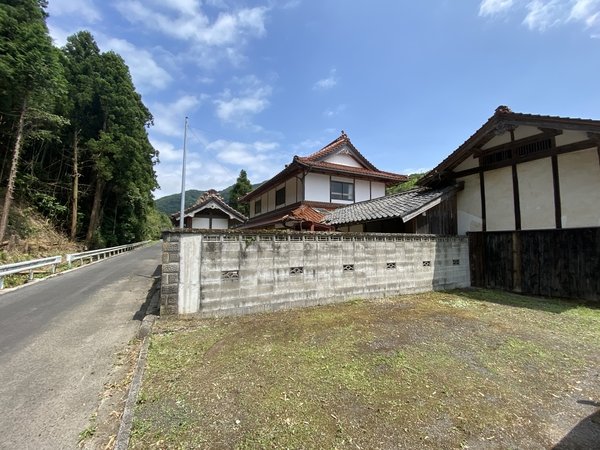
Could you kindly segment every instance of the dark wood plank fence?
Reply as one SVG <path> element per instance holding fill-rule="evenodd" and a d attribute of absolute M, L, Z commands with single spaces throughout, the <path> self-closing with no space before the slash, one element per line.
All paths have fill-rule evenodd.
<path fill-rule="evenodd" d="M 504 232 L 469 232 L 471 284 L 477 287 L 493 288 L 549 297 L 575 298 L 600 301 L 600 228 L 582 228 L 578 229 L 544 230 Z"/>

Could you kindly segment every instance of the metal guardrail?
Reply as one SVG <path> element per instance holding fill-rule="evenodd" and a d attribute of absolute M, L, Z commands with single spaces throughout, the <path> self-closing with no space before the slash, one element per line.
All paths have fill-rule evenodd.
<path fill-rule="evenodd" d="M 89 259 L 91 263 L 95 257 L 97 261 L 98 260 L 115 255 L 121 253 L 129 251 L 146 244 L 151 241 L 145 241 L 136 243 L 119 246 L 76 253 L 66 255 L 66 261 L 70 269 L 74 260 L 79 260 L 83 264 L 83 259 Z"/>
<path fill-rule="evenodd" d="M 61 263 L 62 259 L 62 256 L 57 256 L 13 263 L 0 266 L 0 289 L 4 289 L 4 277 L 8 275 L 29 271 L 29 281 L 33 280 L 33 270 L 37 268 L 48 266 L 52 266 L 52 273 L 54 273 L 57 265 Z"/>
<path fill-rule="evenodd" d="M 4 289 L 4 278 L 5 276 L 29 271 L 29 281 L 33 280 L 33 270 L 37 268 L 48 266 L 52 266 L 52 273 L 56 272 L 56 266 L 62 262 L 62 256 L 57 256 L 32 260 L 9 264 L 4 265 L 0 265 L 0 289 Z M 90 261 L 103 259 L 117 254 L 129 251 L 142 246 L 151 241 L 145 241 L 137 243 L 114 247 L 69 254 L 65 255 L 65 259 L 70 269 L 74 260 L 78 260 L 83 264 L 84 259 L 89 259 Z"/>

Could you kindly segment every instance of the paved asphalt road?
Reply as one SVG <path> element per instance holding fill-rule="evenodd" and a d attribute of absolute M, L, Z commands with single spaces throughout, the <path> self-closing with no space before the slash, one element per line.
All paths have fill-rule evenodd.
<path fill-rule="evenodd" d="M 0 449 L 64 449 L 77 448 L 78 434 L 88 426 L 89 420 L 99 403 L 101 394 L 116 361 L 116 354 L 125 349 L 127 344 L 135 335 L 142 317 L 139 311 L 151 289 L 160 262 L 161 244 L 143 248 L 10 292 L 0 293 Z"/>

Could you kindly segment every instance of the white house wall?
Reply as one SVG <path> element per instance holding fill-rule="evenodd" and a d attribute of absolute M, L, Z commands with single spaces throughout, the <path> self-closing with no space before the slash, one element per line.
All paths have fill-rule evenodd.
<path fill-rule="evenodd" d="M 456 180 L 464 182 L 464 189 L 457 193 L 457 220 L 458 234 L 463 235 L 470 231 L 482 231 L 482 222 L 480 188 L 480 182 L 479 175 L 475 174 Z"/>
<path fill-rule="evenodd" d="M 371 185 L 371 198 L 377 198 L 385 196 L 385 184 L 380 182 L 372 182 Z"/>
<path fill-rule="evenodd" d="M 305 201 L 325 202 L 330 203 L 330 179 L 329 175 L 313 173 L 308 173 L 305 178 Z"/>
<path fill-rule="evenodd" d="M 515 140 L 523 139 L 532 136 L 539 134 L 542 134 L 542 129 L 541 131 L 538 127 L 528 126 L 519 126 L 514 130 L 514 134 Z"/>
<path fill-rule="evenodd" d="M 357 179 L 355 183 L 355 197 L 357 202 L 371 199 L 371 182 L 367 180 L 363 180 Z"/>
<path fill-rule="evenodd" d="M 512 171 L 511 167 L 507 167 L 485 172 L 484 177 L 486 201 L 486 225 L 487 231 L 494 231 L 515 229 L 514 200 L 512 184 Z"/>
<path fill-rule="evenodd" d="M 338 154 L 340 153 L 329 156 L 325 160 L 326 162 L 343 165 L 355 167 L 364 167 L 355 159 L 351 155 L 345 154 Z"/>
<path fill-rule="evenodd" d="M 585 150 L 564 154 L 558 156 L 562 221 L 563 228 L 568 228 L 600 226 L 600 157 L 597 148 Z"/>
<path fill-rule="evenodd" d="M 600 155 L 597 147 L 556 155 L 558 174 L 558 184 L 560 195 L 561 228 L 595 227 L 600 226 Z M 556 229 L 556 215 L 552 158 L 548 156 L 535 160 L 516 164 L 519 198 L 519 210 L 522 230 L 549 229 Z M 512 174 L 512 166 L 484 171 L 484 184 L 486 212 L 486 231 L 516 230 L 516 224 Z M 482 230 L 481 191 L 479 174 L 474 174 L 456 180 L 465 182 L 464 189 L 457 194 L 457 222 L 459 234 Z M 564 130 L 554 138 L 558 147 L 583 141 L 588 139 L 587 132 Z M 521 139 L 542 133 L 537 127 L 521 126 L 514 130 L 515 139 Z M 466 170 L 477 167 L 477 158 L 470 157 L 458 165 L 455 171 Z M 507 142 L 506 137 L 511 135 L 506 132 L 488 142 L 484 148 L 488 148 Z"/>
<path fill-rule="evenodd" d="M 521 223 L 521 229 L 525 230 L 532 229 L 550 229 L 555 228 L 555 208 L 554 203 L 552 165 L 550 157 L 520 164 L 517 165 L 517 169 L 519 184 L 519 192 Z"/>

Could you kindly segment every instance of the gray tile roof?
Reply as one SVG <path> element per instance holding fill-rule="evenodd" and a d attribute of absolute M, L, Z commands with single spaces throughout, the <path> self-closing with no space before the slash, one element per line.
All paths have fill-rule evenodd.
<path fill-rule="evenodd" d="M 429 209 L 427 205 L 431 204 L 430 208 L 437 205 L 442 198 L 454 192 L 457 188 L 456 186 L 450 186 L 442 189 L 418 188 L 370 200 L 357 203 L 336 209 L 332 211 L 324 218 L 323 222 L 332 225 L 337 225 L 359 223 L 392 218 L 400 218 L 404 221 L 410 220 L 412 214 Z"/>

